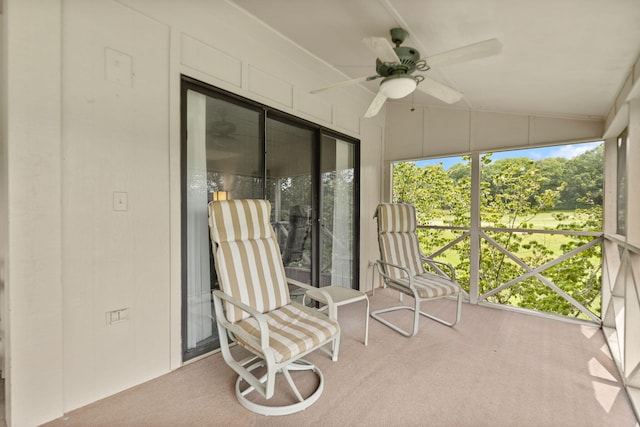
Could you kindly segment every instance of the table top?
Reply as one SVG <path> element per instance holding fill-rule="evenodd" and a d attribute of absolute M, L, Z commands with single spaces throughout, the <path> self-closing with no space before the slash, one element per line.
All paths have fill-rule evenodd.
<path fill-rule="evenodd" d="M 321 289 L 329 294 L 336 304 L 353 302 L 368 298 L 364 292 L 354 289 L 332 285 L 333 286 L 328 286 L 317 289 L 307 291 L 308 296 L 322 303 L 326 303 L 326 300 L 319 290 Z"/>

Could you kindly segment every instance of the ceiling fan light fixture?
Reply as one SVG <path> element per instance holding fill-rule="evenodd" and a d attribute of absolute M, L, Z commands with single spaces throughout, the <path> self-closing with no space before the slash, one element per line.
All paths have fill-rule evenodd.
<path fill-rule="evenodd" d="M 413 76 L 407 75 L 401 76 L 390 76 L 384 79 L 380 85 L 379 92 L 388 98 L 395 99 L 403 98 L 413 92 L 417 86 L 417 81 Z"/>

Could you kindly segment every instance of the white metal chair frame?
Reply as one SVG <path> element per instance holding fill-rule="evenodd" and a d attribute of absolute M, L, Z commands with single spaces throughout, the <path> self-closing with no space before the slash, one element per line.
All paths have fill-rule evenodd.
<path fill-rule="evenodd" d="M 427 271 L 418 275 L 421 279 L 430 282 L 437 283 L 443 279 L 458 288 L 456 293 L 439 296 L 422 297 L 415 281 L 416 277 L 409 268 L 380 259 L 376 261 L 377 270 L 383 279 L 384 285 L 399 291 L 401 302 L 403 293 L 410 296 L 415 300 L 413 306 L 401 305 L 381 309 L 371 312 L 371 317 L 403 335 L 409 337 L 414 336 L 418 333 L 420 316 L 426 317 L 444 325 L 452 327 L 460 321 L 463 293 L 455 278 L 455 269 L 450 264 L 432 259 L 421 253 L 418 247 L 416 252 L 420 252 L 420 258 L 423 264 L 431 267 L 436 273 Z M 452 297 L 457 296 L 455 319 L 449 322 L 420 310 L 420 306 L 423 301 Z M 414 312 L 412 332 L 408 332 L 379 315 L 399 310 L 409 310 Z M 389 273 L 393 268 L 402 271 L 405 277 L 399 278 L 392 277 Z M 384 258 L 384 250 L 379 233 L 380 255 Z M 439 266 L 444 266 L 451 272 L 448 276 Z"/>
<path fill-rule="evenodd" d="M 417 334 L 419 327 L 419 316 L 421 315 L 447 326 L 454 326 L 461 320 L 461 307 L 463 295 L 460 291 L 457 296 L 455 321 L 449 322 L 420 310 L 420 305 L 422 301 L 437 299 L 432 297 L 426 298 L 420 297 L 418 290 L 413 282 L 414 278 L 409 269 L 401 266 L 388 263 L 381 260 L 377 260 L 377 266 L 379 274 L 383 277 L 385 285 L 401 292 L 400 297 L 402 301 L 402 294 L 406 294 L 414 298 L 414 306 L 401 305 L 378 310 L 371 312 L 371 317 L 400 333 L 405 336 L 409 337 Z M 380 314 L 399 310 L 409 310 L 414 312 L 413 327 L 410 333 L 378 315 Z M 408 277 L 408 285 L 394 279 L 385 273 L 384 266 L 400 269 L 406 273 Z M 445 263 L 429 259 L 428 263 L 438 263 L 449 267 L 454 273 L 450 280 L 455 281 L 455 272 L 450 264 Z"/>
<path fill-rule="evenodd" d="M 324 384 L 324 378 L 321 371 L 314 365 L 301 358 L 318 348 L 313 348 L 303 353 L 297 354 L 295 358 L 276 363 L 273 355 L 273 351 L 269 346 L 269 328 L 265 315 L 238 301 L 219 290 L 214 290 L 213 295 L 221 352 L 226 363 L 239 375 L 236 382 L 236 396 L 241 404 L 246 408 L 254 412 L 264 415 L 288 415 L 305 409 L 317 401 L 323 392 Z M 275 391 L 276 373 L 282 373 L 298 400 L 298 403 L 281 407 L 262 405 L 253 402 L 246 397 L 255 390 L 266 399 L 272 398 Z M 259 341 L 240 327 L 228 321 L 224 315 L 223 301 L 233 305 L 248 313 L 257 320 L 260 330 L 260 337 Z M 289 371 L 312 370 L 319 378 L 319 384 L 315 391 L 307 398 L 303 398 L 295 385 Z M 231 343 L 237 341 L 238 336 L 261 350 L 253 355 L 241 360 L 236 360 L 231 353 Z M 334 362 L 338 360 L 339 340 L 339 336 L 325 341 L 320 344 L 319 348 L 331 357 Z M 329 295 L 324 293 L 327 302 L 329 318 L 336 320 L 336 309 Z M 290 279 L 288 283 L 307 290 L 317 290 L 317 289 L 297 281 Z M 265 367 L 267 372 L 259 378 L 251 372 L 260 367 Z M 242 390 L 242 381 L 246 381 L 250 386 Z M 334 342 L 332 351 L 324 346 Z M 300 309 L 310 310 L 294 302 Z"/>
<path fill-rule="evenodd" d="M 337 309 L 330 295 L 322 290 L 288 278 L 286 284 L 309 291 L 320 292 L 327 303 L 327 314 L 315 310 L 292 301 L 284 307 L 290 304 L 308 313 L 319 313 L 335 322 L 338 332 L 305 351 L 296 352 L 290 357 L 277 362 L 274 349 L 270 347 L 270 329 L 267 315 L 220 290 L 213 290 L 215 315 L 220 341 L 221 352 L 225 361 L 238 375 L 236 383 L 236 395 L 242 406 L 254 412 L 264 415 L 286 415 L 303 410 L 316 402 L 323 392 L 324 378 L 320 370 L 314 365 L 301 358 L 319 348 L 331 356 L 333 361 L 337 361 L 340 341 L 340 331 L 337 319 Z M 248 397 L 254 390 L 267 400 L 274 396 L 276 375 L 282 373 L 298 401 L 292 404 L 281 406 L 264 405 L 251 401 Z M 303 397 L 294 383 L 289 371 L 312 370 L 319 378 L 318 387 L 307 397 Z M 226 312 L 231 305 L 255 319 L 259 333 L 259 338 L 253 335 L 234 322 L 229 321 Z M 237 361 L 231 352 L 231 344 L 241 341 L 242 347 L 254 354 Z M 267 371 L 259 377 L 252 372 L 263 366 Z M 215 258 L 217 248 L 214 242 L 213 250 Z M 243 390 L 242 381 L 249 385 Z"/>

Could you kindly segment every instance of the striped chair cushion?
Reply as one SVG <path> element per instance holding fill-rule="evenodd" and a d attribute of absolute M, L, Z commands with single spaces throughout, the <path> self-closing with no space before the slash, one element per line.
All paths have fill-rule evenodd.
<path fill-rule="evenodd" d="M 457 283 L 437 275 L 428 272 L 414 277 L 414 285 L 417 290 L 420 297 L 423 298 L 433 298 L 442 297 L 450 295 L 457 295 L 461 289 Z M 395 279 L 394 282 L 399 282 L 407 286 L 409 285 L 409 280 L 405 278 L 400 279 Z"/>
<path fill-rule="evenodd" d="M 379 204 L 376 213 L 378 223 L 380 254 L 382 260 L 389 263 L 403 266 L 409 269 L 413 275 L 419 275 L 425 273 L 421 257 L 416 229 L 415 206 L 407 204 Z M 386 267 L 386 272 L 393 279 L 407 277 L 406 273 L 398 269 Z"/>
<path fill-rule="evenodd" d="M 394 204 L 384 203 L 379 205 L 378 204 L 376 215 L 378 222 L 378 231 L 383 233 L 408 232 L 415 232 L 417 228 L 415 208 L 412 204 Z"/>
<path fill-rule="evenodd" d="M 223 292 L 264 314 L 290 303 L 288 287 L 279 248 L 269 221 L 270 213 L 270 203 L 264 200 L 211 201 L 209 208 L 211 236 L 215 246 L 215 267 Z M 227 318 L 231 323 L 247 318 L 248 314 L 228 303 L 225 308 Z"/>
<path fill-rule="evenodd" d="M 270 221 L 271 206 L 269 201 L 265 200 L 251 199 L 245 200 L 235 200 L 217 201 L 209 203 L 209 218 L 212 241 L 216 243 L 232 241 L 263 239 L 275 238 L 275 234 L 271 226 Z"/>
<path fill-rule="evenodd" d="M 286 361 L 318 346 L 321 342 L 325 342 L 339 333 L 339 326 L 337 322 L 318 312 L 308 311 L 291 304 L 266 314 L 269 327 L 270 346 L 274 351 L 276 363 Z M 238 323 L 239 326 L 259 340 L 260 334 L 255 318 L 249 318 Z M 248 349 L 260 352 L 260 348 L 255 348 L 253 344 L 245 341 L 237 337 L 240 344 Z"/>

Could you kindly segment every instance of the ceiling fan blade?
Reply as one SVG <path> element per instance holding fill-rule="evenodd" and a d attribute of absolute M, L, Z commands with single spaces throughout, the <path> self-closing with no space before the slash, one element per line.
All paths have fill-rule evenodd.
<path fill-rule="evenodd" d="M 401 62 L 399 58 L 394 50 L 392 46 L 386 38 L 376 37 L 366 37 L 368 38 L 363 38 L 363 42 L 370 50 L 374 52 L 379 60 L 384 63 L 399 63 Z"/>
<path fill-rule="evenodd" d="M 498 54 L 502 48 L 502 44 L 499 40 L 494 38 L 465 46 L 444 52 L 425 58 L 429 66 L 436 66 L 447 65 L 461 62 L 490 56 Z"/>
<path fill-rule="evenodd" d="M 444 102 L 451 104 L 458 102 L 463 97 L 462 93 L 455 90 L 432 79 L 424 76 L 424 80 L 418 84 L 417 89 Z"/>
<path fill-rule="evenodd" d="M 378 92 L 369 106 L 367 110 L 364 115 L 365 118 L 369 118 L 375 116 L 379 112 L 387 98 L 387 97 Z"/>
<path fill-rule="evenodd" d="M 362 83 L 368 81 L 374 80 L 382 76 L 376 75 L 374 76 L 366 76 L 344 81 L 337 83 L 325 87 L 314 89 L 308 93 L 313 94 L 338 87 L 346 86 L 354 84 Z"/>

